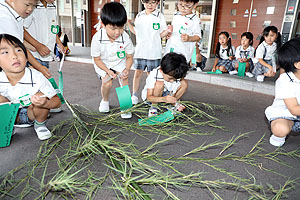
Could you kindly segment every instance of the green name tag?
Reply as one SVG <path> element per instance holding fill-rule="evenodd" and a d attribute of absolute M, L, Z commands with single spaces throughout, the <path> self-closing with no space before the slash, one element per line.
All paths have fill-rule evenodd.
<path fill-rule="evenodd" d="M 55 25 L 51 25 L 51 32 L 54 34 L 58 34 L 59 30 L 59 26 Z"/>
<path fill-rule="evenodd" d="M 181 26 L 179 30 L 179 33 L 182 34 L 186 33 L 187 29 L 182 26 Z"/>
<path fill-rule="evenodd" d="M 126 54 L 124 50 L 122 51 L 118 51 L 117 54 L 118 58 L 122 59 L 125 58 Z"/>
<path fill-rule="evenodd" d="M 160 23 L 153 23 L 153 29 L 155 30 L 159 30 L 160 28 Z"/>
<path fill-rule="evenodd" d="M 19 97 L 20 104 L 25 107 L 27 107 L 27 106 L 31 105 L 30 96 L 31 95 L 27 94 L 26 95 Z"/>

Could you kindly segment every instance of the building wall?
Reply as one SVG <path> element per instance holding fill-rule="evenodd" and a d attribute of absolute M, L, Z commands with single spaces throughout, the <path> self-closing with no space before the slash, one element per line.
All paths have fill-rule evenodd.
<path fill-rule="evenodd" d="M 216 33 L 214 37 L 214 50 L 218 40 L 218 33 L 222 31 L 226 31 L 230 33 L 232 40 L 233 45 L 236 47 L 240 45 L 240 37 L 243 32 L 249 31 L 253 33 L 254 37 L 254 42 L 253 46 L 256 47 L 259 41 L 259 37 L 265 26 L 269 25 L 273 25 L 277 27 L 280 32 L 281 30 L 286 4 L 286 0 L 253 0 L 252 10 L 251 7 L 251 0 L 239 0 L 238 3 L 234 3 L 233 4 L 234 0 L 219 0 L 217 15 L 216 28 L 215 26 Z M 267 9 L 271 13 L 273 6 L 274 8 L 274 14 L 267 14 Z M 248 10 L 248 13 L 245 11 Z M 256 13 L 254 12 L 256 9 Z"/>

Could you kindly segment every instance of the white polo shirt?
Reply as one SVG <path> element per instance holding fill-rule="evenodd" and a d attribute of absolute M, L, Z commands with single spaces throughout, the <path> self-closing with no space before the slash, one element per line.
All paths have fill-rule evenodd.
<path fill-rule="evenodd" d="M 48 47 L 51 51 L 53 51 L 56 41 L 56 34 L 51 33 L 51 25 L 57 26 L 56 17 L 56 6 L 53 4 L 48 4 L 46 9 L 42 3 L 38 3 L 36 8 L 31 15 L 24 20 L 24 26 L 31 36 L 41 43 Z M 43 57 L 37 52 L 33 52 L 31 51 L 34 57 L 39 59 L 43 61 L 52 61 L 52 59 L 51 55 L 45 56 L 47 57 Z"/>
<path fill-rule="evenodd" d="M 134 48 L 131 40 L 128 35 L 125 31 L 113 42 L 110 41 L 107 35 L 106 30 L 105 28 L 101 28 L 100 30 L 96 32 L 92 39 L 91 48 L 91 54 L 92 58 L 101 56 L 100 57 L 102 61 L 106 66 L 107 68 L 112 69 L 118 72 L 122 72 L 126 67 L 126 55 L 129 54 L 133 54 L 134 52 Z M 94 62 L 94 60 L 93 59 L 94 66 L 96 73 L 102 77 L 106 75 L 105 71 L 100 69 Z"/>
<path fill-rule="evenodd" d="M 288 117 L 297 118 L 297 117 L 291 114 L 288 109 L 285 103 L 284 104 L 284 99 L 292 98 L 296 98 L 299 105 L 300 105 L 300 80 L 296 78 L 296 77 L 293 72 L 288 72 L 288 76 L 287 73 L 285 73 L 281 74 L 279 78 L 276 80 L 275 87 L 275 98 L 272 105 L 266 108 L 265 113 L 268 120 L 279 117 Z"/>
<path fill-rule="evenodd" d="M 153 69 L 147 77 L 146 82 L 146 83 L 142 92 L 141 98 L 145 101 L 147 97 L 147 89 L 152 89 L 155 87 L 155 83 L 158 81 L 163 81 L 164 83 L 164 91 L 171 91 L 175 94 L 181 84 L 180 80 L 179 79 L 175 81 L 171 82 L 165 81 L 162 74 L 160 70 L 160 67 Z"/>
<path fill-rule="evenodd" d="M 0 3 L 0 34 L 9 34 L 14 36 L 20 40 L 23 44 L 24 36 L 23 22 L 25 20 L 20 16 L 18 15 L 16 11 L 12 8 L 3 0 L 1 0 Z"/>
<path fill-rule="evenodd" d="M 12 86 L 8 80 L 6 75 L 4 71 L 0 71 L 0 95 L 4 96 L 5 97 L 9 100 L 14 102 L 19 100 L 19 97 L 21 97 L 28 94 L 29 96 L 30 97 L 37 93 L 37 92 L 41 92 L 46 95 L 49 99 L 56 95 L 56 92 L 49 81 L 44 76 L 42 73 L 34 69 L 29 69 L 31 68 L 26 67 L 24 76 L 21 79 L 15 86 Z"/>
<path fill-rule="evenodd" d="M 230 52 L 229 52 L 229 56 L 227 55 L 227 45 L 224 49 L 222 45 L 220 45 L 220 47 L 219 54 L 221 59 L 229 59 L 229 57 L 230 56 L 234 56 L 235 54 L 235 47 L 233 46 L 231 46 L 231 50 L 229 49 Z"/>
<path fill-rule="evenodd" d="M 264 53 L 266 52 L 266 54 L 264 60 L 272 60 L 274 57 L 274 52 L 276 51 L 277 45 L 274 41 L 272 45 L 268 45 L 264 40 L 257 48 L 256 50 L 256 54 L 255 57 L 258 58 L 263 58 Z"/>
<path fill-rule="evenodd" d="M 162 50 L 160 33 L 167 29 L 167 27 L 164 16 L 160 11 L 156 10 L 151 13 L 152 14 L 147 15 L 145 10 L 143 10 L 136 16 L 135 23 L 135 27 L 136 37 L 137 45 L 136 43 L 134 58 L 154 60 L 157 59 L 161 59 L 162 55 Z"/>
<path fill-rule="evenodd" d="M 180 12 L 176 12 L 173 17 L 172 23 L 173 27 L 173 31 L 171 37 L 167 42 L 165 50 L 165 54 L 169 53 L 170 52 L 174 52 L 183 54 L 186 58 L 188 63 L 190 61 L 195 47 L 196 42 L 183 42 L 181 39 L 181 34 L 186 34 L 190 36 L 194 36 L 196 35 L 200 37 L 201 39 L 201 34 L 200 21 L 199 17 L 194 13 L 190 14 L 191 15 L 182 16 Z"/>
<path fill-rule="evenodd" d="M 238 46 L 235 53 L 235 57 L 236 59 L 241 58 L 245 58 L 249 59 L 250 58 L 254 58 L 254 53 L 255 51 L 254 46 L 253 48 L 250 44 L 247 49 L 244 49 L 242 45 L 241 45 L 239 46 Z"/>

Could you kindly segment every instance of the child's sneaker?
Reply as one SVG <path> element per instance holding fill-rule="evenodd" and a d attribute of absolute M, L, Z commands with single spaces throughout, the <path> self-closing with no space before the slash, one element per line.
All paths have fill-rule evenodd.
<path fill-rule="evenodd" d="M 132 113 L 130 112 L 126 112 L 128 113 L 121 113 L 121 118 L 124 119 L 128 119 L 132 118 Z"/>
<path fill-rule="evenodd" d="M 132 103 L 133 105 L 138 104 L 138 97 L 136 95 L 132 95 L 131 100 L 132 98 Z"/>
<path fill-rule="evenodd" d="M 158 111 L 157 108 L 153 107 L 150 107 L 148 114 L 148 117 L 157 116 L 158 115 Z"/>
<path fill-rule="evenodd" d="M 229 72 L 230 75 L 234 75 L 238 74 L 238 71 L 234 70 Z"/>
<path fill-rule="evenodd" d="M 197 67 L 197 72 L 202 72 L 202 69 L 199 67 Z"/>
<path fill-rule="evenodd" d="M 109 112 L 109 101 L 107 101 L 101 100 L 99 107 L 99 112 L 104 112 L 105 113 Z"/>
<path fill-rule="evenodd" d="M 282 137 L 282 138 L 272 135 L 269 140 L 270 144 L 274 145 L 272 146 L 281 147 L 285 142 L 285 138 L 287 137 Z"/>
<path fill-rule="evenodd" d="M 263 82 L 265 77 L 264 75 L 257 75 L 256 80 L 259 82 Z"/>
<path fill-rule="evenodd" d="M 245 72 L 245 75 L 250 78 L 253 78 L 255 76 L 250 72 Z"/>
<path fill-rule="evenodd" d="M 40 125 L 36 125 L 35 123 L 34 128 L 35 130 L 39 139 L 41 140 L 45 140 L 50 138 L 52 135 L 51 133 L 45 125 L 46 124 Z"/>

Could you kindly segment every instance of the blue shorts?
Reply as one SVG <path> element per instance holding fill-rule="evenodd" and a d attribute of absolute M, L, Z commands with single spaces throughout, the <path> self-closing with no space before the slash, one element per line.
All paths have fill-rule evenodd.
<path fill-rule="evenodd" d="M 160 59 L 153 60 L 143 59 L 134 59 L 134 67 L 135 69 L 144 70 L 147 68 L 147 72 L 151 72 L 153 69 L 157 68 L 160 64 Z"/>
<path fill-rule="evenodd" d="M 33 124 L 33 121 L 30 121 L 29 117 L 28 119 L 27 111 L 28 107 L 24 108 L 20 108 L 19 111 L 18 115 L 19 117 L 19 122 L 17 123 L 18 125 L 25 124 Z"/>
<path fill-rule="evenodd" d="M 292 127 L 292 131 L 295 132 L 300 132 L 300 117 L 297 117 L 297 119 L 290 117 L 277 117 L 275 118 L 271 118 L 269 121 L 270 125 L 271 123 L 271 122 L 277 119 L 284 119 L 292 121 L 294 121 L 294 125 Z"/>

